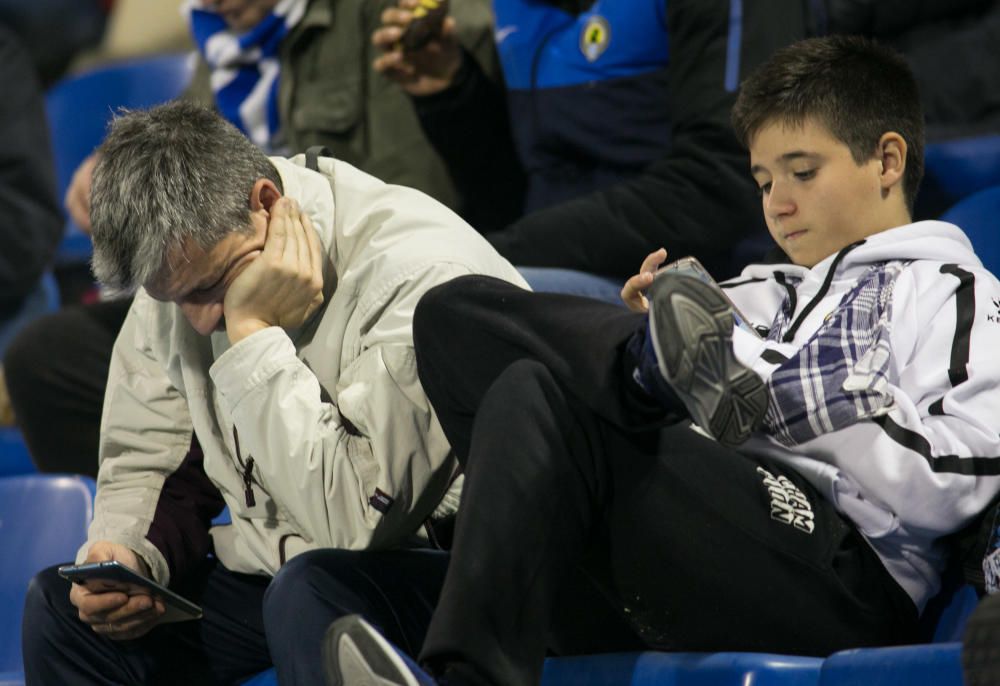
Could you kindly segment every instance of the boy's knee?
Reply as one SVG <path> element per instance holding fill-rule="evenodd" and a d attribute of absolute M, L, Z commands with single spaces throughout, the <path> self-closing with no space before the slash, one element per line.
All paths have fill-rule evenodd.
<path fill-rule="evenodd" d="M 463 276 L 436 286 L 427 291 L 420 299 L 415 309 L 413 319 L 413 332 L 415 344 L 418 340 L 426 341 L 436 332 L 448 330 L 454 322 L 458 311 L 457 303 L 466 289 L 467 280 L 479 278 L 474 276 Z"/>
<path fill-rule="evenodd" d="M 556 387 L 558 383 L 552 371 L 543 363 L 533 359 L 524 358 L 511 363 L 497 378 L 490 390 L 490 394 L 507 395 L 512 394 L 520 400 L 517 404 L 521 406 L 529 404 L 532 397 L 539 395 L 547 397 L 549 389 Z"/>

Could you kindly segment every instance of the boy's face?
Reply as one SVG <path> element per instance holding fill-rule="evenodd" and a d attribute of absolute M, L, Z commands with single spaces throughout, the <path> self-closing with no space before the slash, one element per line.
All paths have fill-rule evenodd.
<path fill-rule="evenodd" d="M 856 163 L 847 145 L 834 138 L 825 126 L 808 119 L 800 126 L 789 126 L 779 121 L 766 124 L 753 138 L 750 147 L 751 171 L 761 191 L 763 211 L 768 228 L 775 241 L 796 264 L 811 267 L 843 248 L 874 233 L 906 223 L 886 213 L 881 179 L 882 163 L 875 157 L 860 165 Z"/>

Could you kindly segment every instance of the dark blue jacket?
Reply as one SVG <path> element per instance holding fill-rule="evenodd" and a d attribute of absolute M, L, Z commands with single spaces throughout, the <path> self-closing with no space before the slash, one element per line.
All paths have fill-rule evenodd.
<path fill-rule="evenodd" d="M 647 252 L 663 245 L 673 256 L 696 255 L 718 276 L 731 275 L 741 258 L 733 253 L 752 236 L 766 245 L 767 238 L 746 155 L 731 132 L 729 116 L 739 78 L 778 48 L 806 34 L 806 18 L 803 3 L 776 3 L 772 0 L 598 0 L 574 11 L 572 0 L 494 0 L 498 48 L 507 82 L 504 87 L 489 82 L 468 58 L 452 87 L 439 95 L 415 100 L 426 133 L 445 158 L 466 204 L 464 214 L 514 264 L 576 268 L 617 277 L 632 275 Z"/>
<path fill-rule="evenodd" d="M 507 101 L 517 153 L 529 179 L 524 211 L 532 211 L 594 191 L 630 177 L 669 151 L 671 118 L 668 94 L 669 45 L 664 0 L 598 0 L 578 16 L 549 5 L 523 0 L 495 0 L 496 44 L 507 86 Z"/>

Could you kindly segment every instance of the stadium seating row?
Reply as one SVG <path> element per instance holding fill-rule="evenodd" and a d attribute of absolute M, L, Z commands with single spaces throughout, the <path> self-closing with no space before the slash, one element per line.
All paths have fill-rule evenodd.
<path fill-rule="evenodd" d="M 950 583 L 925 612 L 927 638 L 934 642 L 925 645 L 843 651 L 826 659 L 750 653 L 717 653 L 705 654 L 649 652 L 548 659 L 542 686 L 737 686 L 751 684 L 758 686 L 845 686 L 862 683 L 871 686 L 905 683 L 914 686 L 962 686 L 959 640 L 965 621 L 978 601 L 971 587 Z M 74 559 L 78 547 L 86 540 L 86 529 L 93 514 L 94 481 L 85 477 L 35 474 L 0 478 L 0 554 L 4 561 L 0 569 L 0 686 L 22 684 L 20 643 L 22 608 L 28 582 L 43 567 Z M 278 683 L 272 669 L 245 683 L 254 686 L 270 686 Z"/>

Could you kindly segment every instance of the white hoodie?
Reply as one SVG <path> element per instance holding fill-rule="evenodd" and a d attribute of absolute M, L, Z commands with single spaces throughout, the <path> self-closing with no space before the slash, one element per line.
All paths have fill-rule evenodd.
<path fill-rule="evenodd" d="M 945 552 L 939 539 L 963 526 L 986 506 L 1000 487 L 1000 294 L 1000 282 L 982 266 L 963 231 L 949 223 L 924 221 L 881 232 L 824 260 L 811 269 L 790 265 L 753 265 L 723 287 L 758 331 L 770 331 L 765 342 L 735 328 L 734 340 L 737 356 L 767 380 L 771 398 L 766 430 L 753 436 L 740 450 L 779 458 L 808 478 L 858 527 L 920 610 L 938 588 Z"/>

